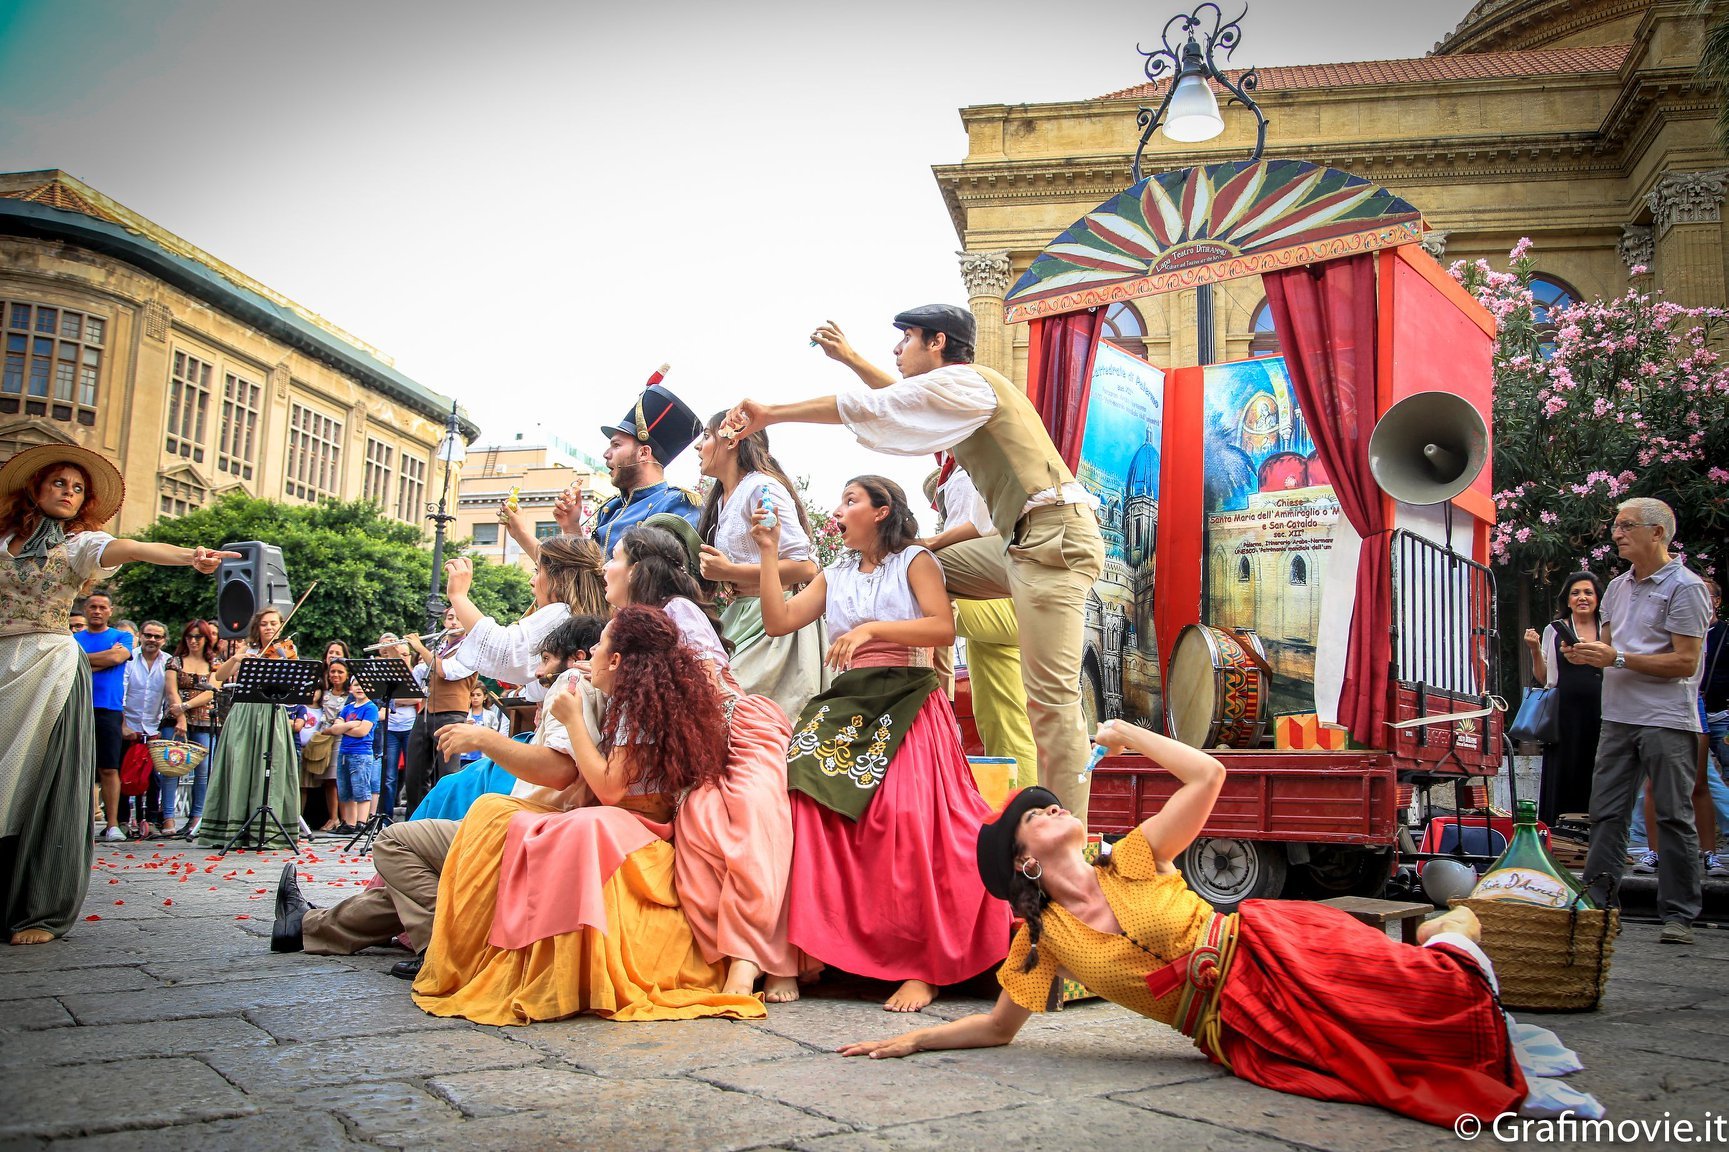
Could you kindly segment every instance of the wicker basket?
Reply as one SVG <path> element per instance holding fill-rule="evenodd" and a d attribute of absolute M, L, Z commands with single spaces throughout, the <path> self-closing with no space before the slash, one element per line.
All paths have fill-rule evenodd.
<path fill-rule="evenodd" d="M 147 746 L 153 768 L 161 776 L 172 778 L 182 777 L 196 770 L 208 755 L 204 746 L 191 742 L 159 739 L 149 741 Z"/>
<path fill-rule="evenodd" d="M 1498 901 L 1466 898 L 1452 901 L 1453 906 L 1467 906 L 1477 915 L 1482 927 L 1481 946 L 1494 964 L 1502 1004 L 1509 1009 L 1532 1011 L 1584 1011 L 1597 1007 L 1607 985 L 1615 939 L 1619 930 L 1619 912 L 1596 910 L 1578 912 Z"/>

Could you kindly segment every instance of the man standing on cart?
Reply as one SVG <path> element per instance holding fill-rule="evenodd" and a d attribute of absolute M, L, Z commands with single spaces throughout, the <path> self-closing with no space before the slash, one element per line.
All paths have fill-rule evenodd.
<path fill-rule="evenodd" d="M 745 399 L 730 414 L 724 431 L 738 438 L 775 423 L 843 424 L 864 447 L 894 455 L 915 456 L 950 450 L 986 502 L 999 535 L 955 543 L 936 552 L 951 595 L 975 600 L 1012 597 L 1018 618 L 1027 709 L 1039 758 L 1039 778 L 1077 818 L 1086 819 L 1089 783 L 1084 771 L 1089 748 L 1080 702 L 1085 597 L 1103 570 L 1104 549 L 1090 494 L 1075 480 L 1027 397 L 998 372 L 972 363 L 976 327 L 970 310 L 940 303 L 906 310 L 892 320 L 903 335 L 894 350 L 900 380 L 860 357 L 832 321 L 818 326 L 810 339 L 830 357 L 851 369 L 867 388 L 775 406 Z"/>

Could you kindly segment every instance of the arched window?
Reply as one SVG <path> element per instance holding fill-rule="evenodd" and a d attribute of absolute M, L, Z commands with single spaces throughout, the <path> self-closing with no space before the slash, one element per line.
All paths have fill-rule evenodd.
<path fill-rule="evenodd" d="M 1308 570 L 1307 563 L 1304 557 L 1300 555 L 1296 555 L 1291 559 L 1289 581 L 1292 586 L 1306 586 L 1308 582 Z"/>
<path fill-rule="evenodd" d="M 1538 273 L 1531 278 L 1530 287 L 1533 299 L 1533 321 L 1539 340 L 1539 349 L 1544 358 L 1551 357 L 1555 349 L 1554 337 L 1558 327 L 1555 316 L 1580 298 L 1578 291 L 1564 281 L 1546 274 Z"/>
<path fill-rule="evenodd" d="M 1252 577 L 1250 559 L 1246 556 L 1241 556 L 1239 560 L 1237 572 L 1237 578 L 1239 582 L 1250 582 Z"/>
<path fill-rule="evenodd" d="M 1116 303 L 1109 307 L 1105 316 L 1103 335 L 1104 340 L 1138 357 L 1146 356 L 1146 347 L 1144 343 L 1145 326 L 1138 312 L 1130 304 Z"/>
<path fill-rule="evenodd" d="M 1266 356 L 1279 355 L 1281 348 L 1275 328 L 1269 302 L 1264 298 L 1254 311 L 1251 321 L 1251 336 L 1249 351 L 1250 356 Z"/>

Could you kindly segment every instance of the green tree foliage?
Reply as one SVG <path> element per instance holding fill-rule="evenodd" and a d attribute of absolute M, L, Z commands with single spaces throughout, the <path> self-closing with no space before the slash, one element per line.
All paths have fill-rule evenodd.
<path fill-rule="evenodd" d="M 1698 79 L 1713 92 L 1716 108 L 1716 127 L 1720 146 L 1729 151 L 1729 3 L 1724 0 L 1696 0 L 1694 11 L 1705 16 L 1707 20 L 1697 75 Z"/>
<path fill-rule="evenodd" d="M 282 504 L 232 492 L 209 507 L 176 519 L 160 519 L 137 538 L 193 547 L 256 539 L 281 547 L 294 594 L 298 598 L 315 580 L 319 582 L 288 628 L 302 654 L 318 654 L 329 640 L 340 639 L 354 645 L 371 644 L 383 632 L 421 631 L 425 624 L 425 600 L 430 585 L 431 555 L 420 527 L 385 517 L 373 502 L 327 500 L 314 505 Z M 126 613 L 136 619 L 155 618 L 168 622 L 171 636 L 189 619 L 215 616 L 215 581 L 187 569 L 135 564 L 123 567 L 114 587 Z M 490 564 L 477 554 L 472 597 L 483 612 L 513 622 L 532 606 L 532 593 L 527 575 L 513 566 Z M 461 555 L 466 541 L 447 542 L 447 556 Z"/>

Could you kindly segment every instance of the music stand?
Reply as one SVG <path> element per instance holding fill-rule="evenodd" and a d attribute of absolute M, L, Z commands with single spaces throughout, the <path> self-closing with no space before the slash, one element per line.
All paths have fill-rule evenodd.
<path fill-rule="evenodd" d="M 318 660 L 278 660 L 252 657 L 241 660 L 232 683 L 235 689 L 232 703 L 254 703 L 276 706 L 311 703 L 324 674 L 324 663 Z M 287 840 L 291 851 L 298 852 L 298 839 L 283 826 L 270 803 L 275 735 L 273 731 L 266 738 L 261 803 L 217 853 L 222 857 L 241 841 L 256 821 L 258 827 L 254 844 L 240 846 L 241 850 L 267 851 L 270 824 Z"/>
<path fill-rule="evenodd" d="M 363 688 L 369 700 L 379 705 L 378 725 L 386 723 L 388 710 L 393 700 L 424 699 L 426 694 L 415 680 L 407 661 L 402 657 L 350 659 L 348 663 L 352 681 Z M 363 842 L 362 852 L 369 852 L 378 833 L 391 822 L 392 817 L 381 806 L 351 837 L 344 850 L 353 851 L 356 844 Z M 384 804 L 387 798 L 380 795 L 380 804 Z"/>

